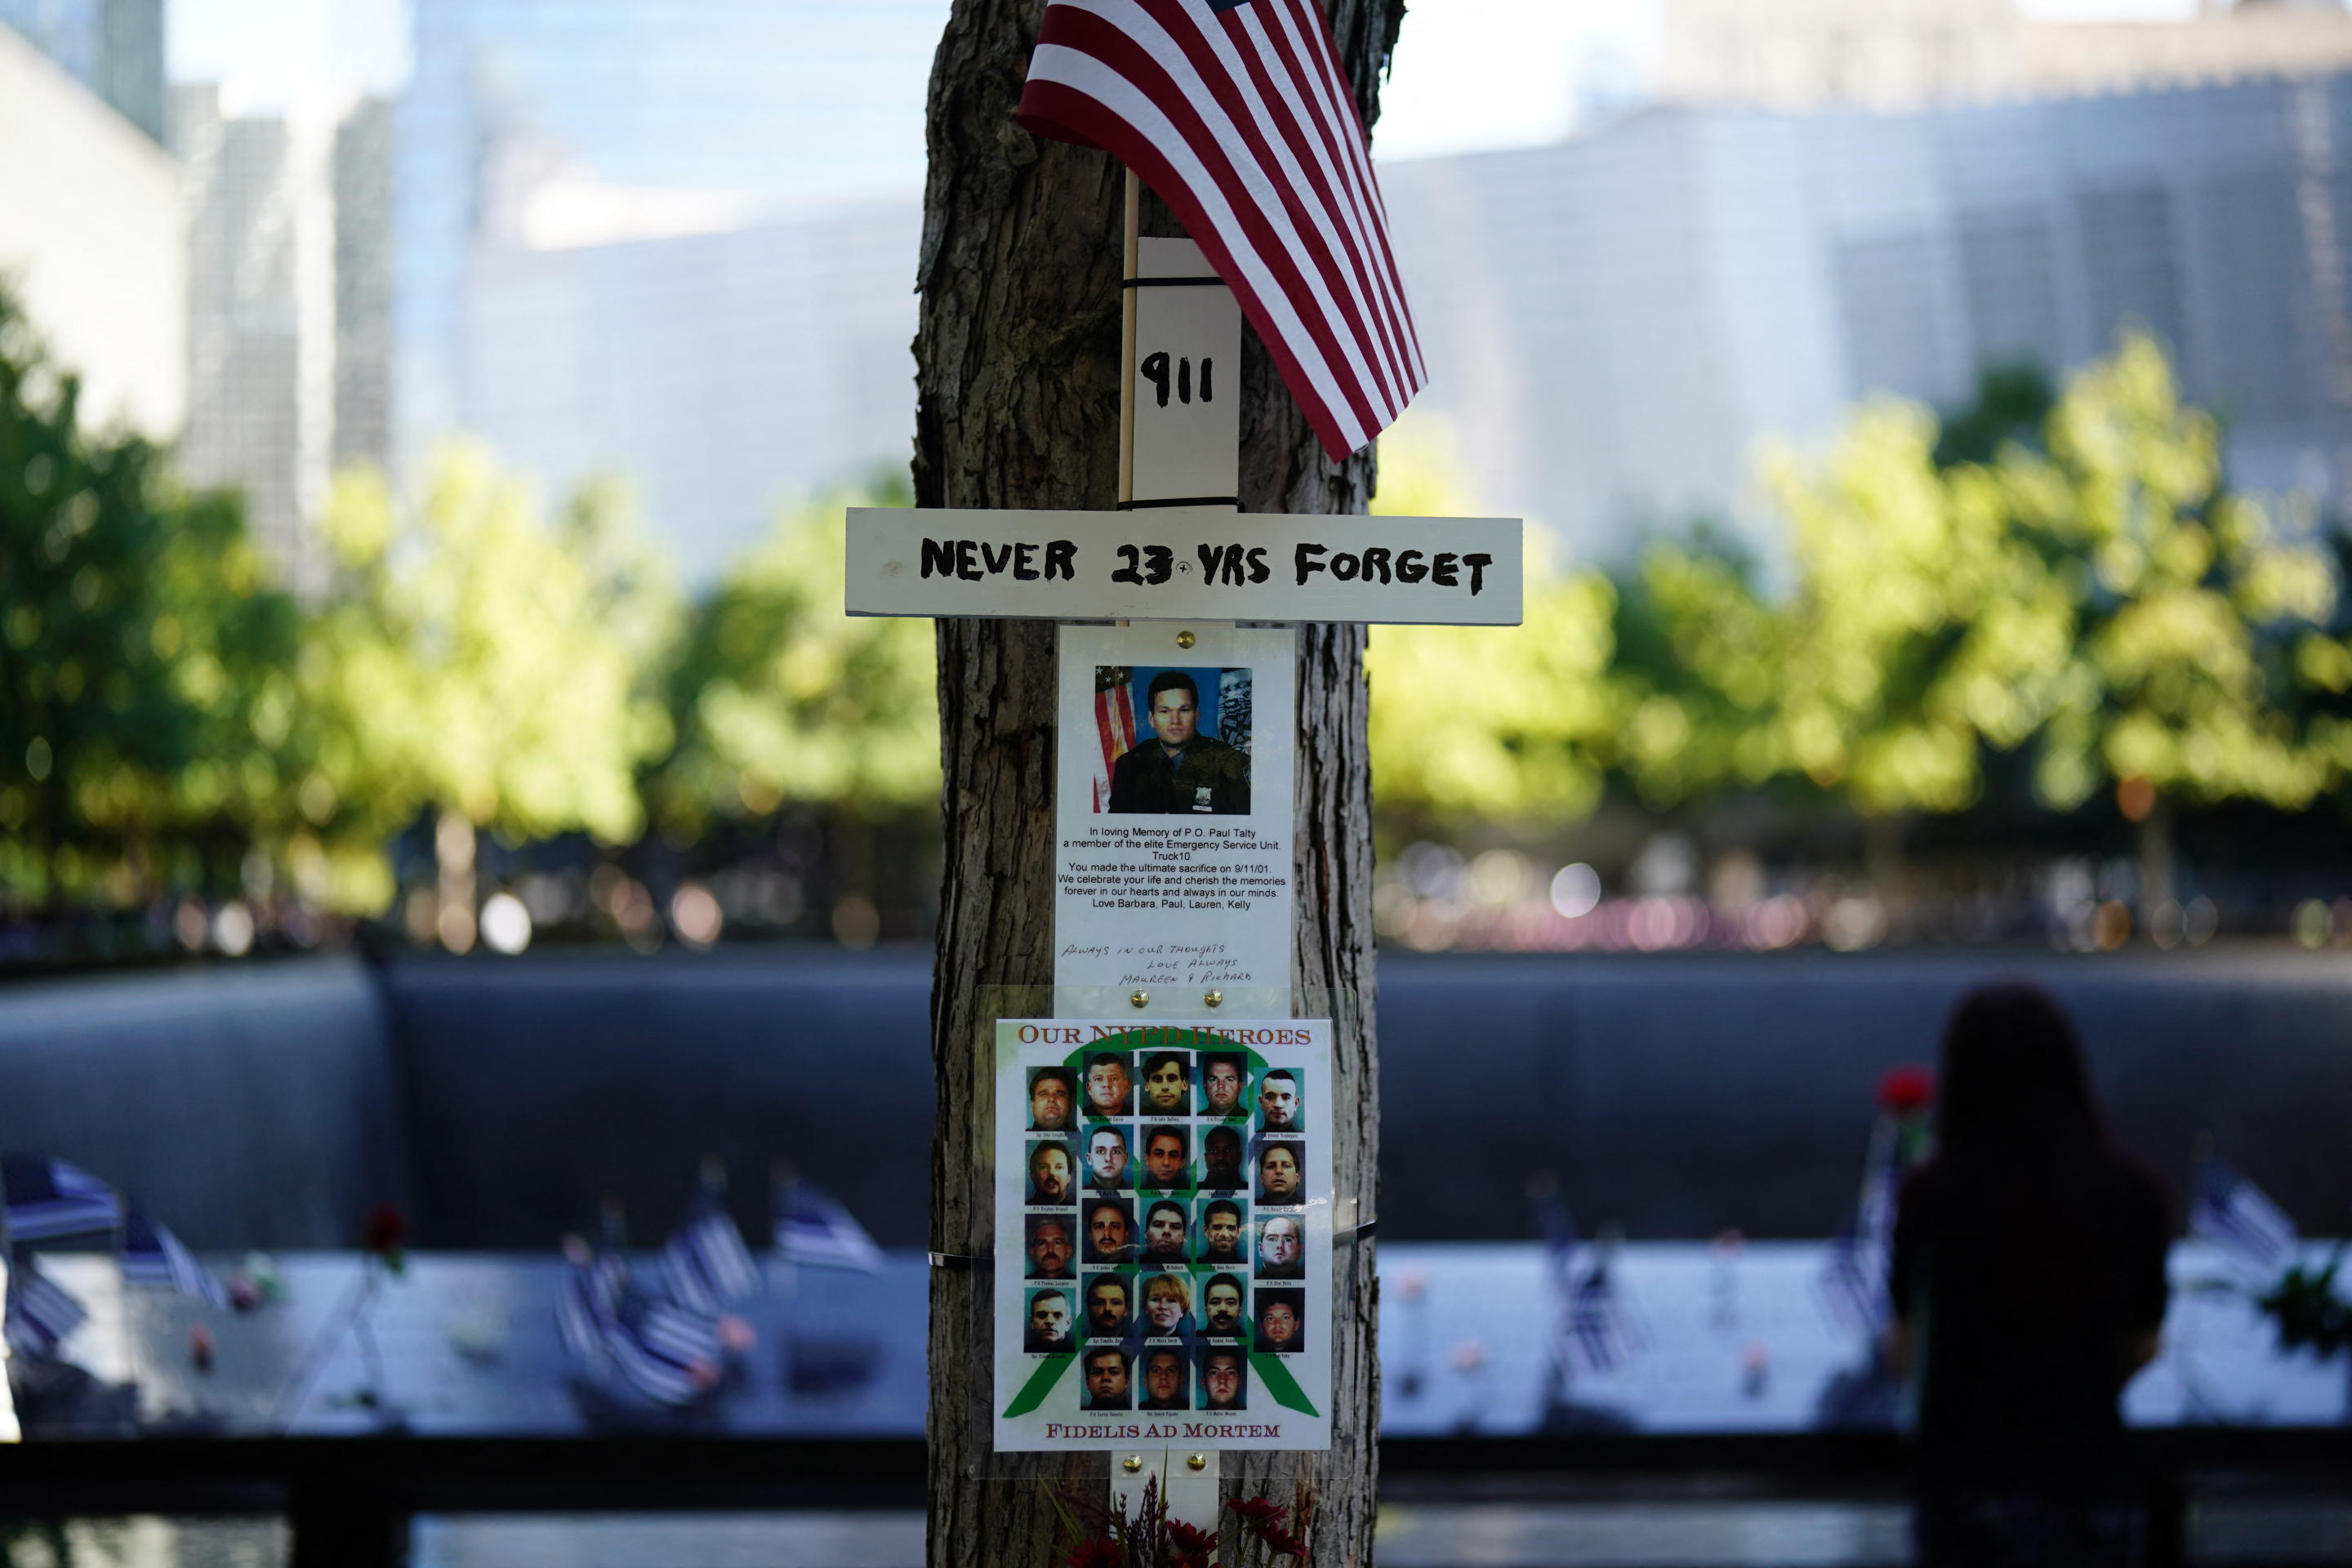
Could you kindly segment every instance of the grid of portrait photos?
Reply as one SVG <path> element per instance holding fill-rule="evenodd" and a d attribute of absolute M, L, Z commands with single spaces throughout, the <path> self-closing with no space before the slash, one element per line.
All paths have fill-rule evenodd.
<path fill-rule="evenodd" d="M 1066 1038 L 1040 1042 L 1000 1079 L 1000 1237 L 1013 1240 L 1013 1258 L 1000 1240 L 1000 1296 L 1013 1318 L 999 1317 L 999 1365 L 1024 1384 L 1055 1356 L 1076 1357 L 1076 1376 L 1064 1376 L 1041 1405 L 1087 1430 L 1132 1425 L 1113 1415 L 1273 1415 L 1278 1426 L 1327 1408 L 1329 1355 L 1318 1339 L 1329 1281 L 1328 1115 L 1324 1026 L 1286 1021 L 1277 1026 L 1103 1029 L 1098 1026 L 1048 1025 L 1043 1029 L 1108 1037 L 1076 1047 Z M 1260 1046 L 1232 1043 L 1234 1037 L 1267 1037 Z M 1267 1447 L 1321 1447 L 1327 1438 Z"/>

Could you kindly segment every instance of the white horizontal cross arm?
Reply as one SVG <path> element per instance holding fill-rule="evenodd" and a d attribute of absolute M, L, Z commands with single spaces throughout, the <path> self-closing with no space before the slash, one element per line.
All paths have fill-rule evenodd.
<path fill-rule="evenodd" d="M 853 509 L 848 512 L 845 608 L 851 615 L 1076 620 L 1195 620 L 1517 626 L 1523 618 L 1522 522 L 1516 519 L 1442 519 L 1237 513 L 1226 509 L 1189 507 L 1118 512 L 1027 510 Z"/>

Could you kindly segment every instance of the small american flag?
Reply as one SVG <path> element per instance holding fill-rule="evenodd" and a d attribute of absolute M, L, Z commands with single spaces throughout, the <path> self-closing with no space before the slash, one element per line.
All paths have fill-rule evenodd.
<path fill-rule="evenodd" d="M 879 1268 L 881 1250 L 846 1208 L 810 1183 L 789 1179 L 778 1183 L 775 1241 L 779 1255 L 790 1262 L 841 1267 L 871 1273 Z"/>
<path fill-rule="evenodd" d="M 1017 117 L 1034 133 L 1112 153 L 1167 203 L 1234 293 L 1334 461 L 1361 447 L 1395 420 L 1425 381 L 1425 370 L 1386 233 L 1386 218 L 1362 125 L 1319 7 L 1313 0 L 1051 0 L 1043 22 Z"/>
<path fill-rule="evenodd" d="M 664 1260 L 673 1299 L 683 1308 L 707 1315 L 716 1315 L 721 1309 L 751 1295 L 759 1284 L 758 1268 L 718 1191 L 706 1187 L 698 1193 L 685 1221 L 666 1245 Z"/>
<path fill-rule="evenodd" d="M 227 1294 L 218 1281 L 171 1231 L 133 1208 L 125 1214 L 121 1254 L 121 1277 L 128 1283 L 167 1288 L 205 1301 L 218 1310 L 229 1305 Z"/>
<path fill-rule="evenodd" d="M 120 1198 L 108 1184 L 74 1165 L 47 1156 L 13 1156 L 0 1159 L 0 1195 L 5 1195 L 6 1228 L 12 1245 L 112 1230 L 121 1224 L 124 1214 Z"/>
<path fill-rule="evenodd" d="M 1097 667 L 1095 710 L 1099 751 L 1098 766 L 1090 766 L 1094 809 L 1097 815 L 1108 811 L 1114 767 L 1118 759 L 1137 743 L 1130 669 L 1125 667 Z"/>
<path fill-rule="evenodd" d="M 59 1345 L 87 1320 L 88 1312 L 76 1298 L 38 1271 L 28 1258 L 20 1261 L 7 1287 L 4 1334 L 10 1349 L 33 1360 L 53 1359 Z"/>

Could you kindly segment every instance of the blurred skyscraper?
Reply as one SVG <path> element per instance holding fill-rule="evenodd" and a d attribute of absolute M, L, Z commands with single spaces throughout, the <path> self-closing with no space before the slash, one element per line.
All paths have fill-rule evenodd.
<path fill-rule="evenodd" d="M 224 117 L 216 87 L 192 84 L 173 89 L 173 140 L 184 163 L 187 194 L 189 418 L 181 450 L 181 473 L 194 485 L 236 489 L 246 496 L 248 525 L 300 586 L 316 586 L 325 567 L 313 531 L 334 462 L 386 458 L 388 405 L 390 110 L 382 100 L 363 100 L 338 126 L 276 117 Z"/>
<path fill-rule="evenodd" d="M 366 97 L 354 107 L 337 129 L 333 153 L 334 251 L 334 373 L 332 458 L 337 466 L 360 460 L 384 465 L 390 458 L 391 327 L 393 247 L 391 228 L 394 110 L 388 100 Z"/>
<path fill-rule="evenodd" d="M 406 469 L 440 434 L 473 429 L 556 487 L 604 470 L 636 480 L 652 524 L 692 578 L 705 578 L 755 533 L 777 501 L 903 455 L 912 431 L 913 282 L 923 173 L 922 94 L 948 0 L 722 0 L 684 7 L 658 0 L 415 0 L 414 73 L 399 110 L 395 183 L 394 459 Z"/>
<path fill-rule="evenodd" d="M 196 85 L 173 89 L 173 142 L 184 163 L 189 200 L 190 416 L 181 451 L 181 472 L 194 485 L 238 489 L 246 497 L 247 525 L 299 584 L 310 582 L 318 569 L 304 522 L 324 502 L 333 417 L 333 205 L 329 168 L 318 138 L 283 119 L 224 117 L 216 87 Z"/>
<path fill-rule="evenodd" d="M 2233 478 L 2241 487 L 2343 491 L 2352 437 L 2352 303 L 2344 247 L 2352 236 L 2352 75 L 1886 115 L 1848 110 L 1790 115 L 1727 109 L 1656 109 L 1553 148 L 1389 164 L 1382 174 L 1400 255 L 1433 364 L 1424 407 L 1453 418 L 1485 505 L 1550 521 L 1584 554 L 1621 554 L 1641 528 L 1712 517 L 1763 537 L 1764 513 L 1747 486 L 1760 437 L 1822 437 L 1855 400 L 1884 391 L 1949 405 L 1968 396 L 1979 364 L 2029 358 L 2057 373 L 2104 353 L 2125 324 L 2147 326 L 2171 348 L 2189 395 L 2226 416 Z"/>
<path fill-rule="evenodd" d="M 176 437 L 186 411 L 186 268 L 182 238 L 184 222 L 178 165 L 153 140 L 7 26 L 0 26 L 0 271 L 57 363 L 82 376 L 81 418 L 86 426 L 98 429 L 121 420 L 154 439 Z"/>
<path fill-rule="evenodd" d="M 2204 0 L 2193 18 L 2165 21 L 2055 22 L 2029 19 L 2011 0 L 1668 0 L 1658 98 L 1675 104 L 1756 107 L 1795 111 L 1840 107 L 1903 111 L 1936 105 L 2027 100 L 2159 87 L 2214 85 L 2292 73 L 2318 73 L 2352 68 L 2352 19 L 2340 0 Z"/>
<path fill-rule="evenodd" d="M 151 141 L 161 143 L 165 136 L 165 110 L 163 0 L 0 0 L 0 26 L 10 27 L 116 111 L 142 130 Z"/>

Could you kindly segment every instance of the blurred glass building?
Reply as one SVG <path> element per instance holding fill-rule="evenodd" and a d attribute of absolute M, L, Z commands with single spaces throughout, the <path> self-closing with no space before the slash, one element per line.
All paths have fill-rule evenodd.
<path fill-rule="evenodd" d="M 0 0 L 0 21 L 153 141 L 163 142 L 166 111 L 163 0 Z"/>
<path fill-rule="evenodd" d="M 1824 437 L 1853 400 L 1885 392 L 1948 405 L 1969 396 L 1979 366 L 2029 360 L 2056 374 L 2097 356 L 2131 323 L 2153 330 L 2171 350 L 2190 396 L 2226 416 L 2233 479 L 2242 488 L 2342 495 L 2352 456 L 2352 303 L 2344 247 L 2352 236 L 2352 74 L 1878 112 L 1661 105 L 1554 147 L 1387 165 L 1383 182 L 1433 368 L 1423 406 L 1451 417 L 1484 505 L 1542 518 L 1588 557 L 1620 552 L 1645 524 L 1676 528 L 1705 516 L 1766 539 L 1761 500 L 1748 490 L 1754 444 L 1765 436 Z"/>
<path fill-rule="evenodd" d="M 400 107 L 395 172 L 395 457 L 405 466 L 446 431 L 477 432 L 555 488 L 603 471 L 635 479 L 651 523 L 690 579 L 702 580 L 761 531 L 777 501 L 904 456 L 912 430 L 913 279 L 923 166 L 921 93 L 947 8 L 944 0 L 833 0 L 781 7 L 740 0 L 684 8 L 650 0 L 590 0 L 560 8 L 514 0 L 416 0 L 413 79 Z"/>

